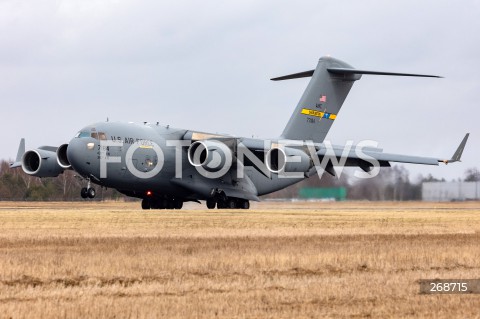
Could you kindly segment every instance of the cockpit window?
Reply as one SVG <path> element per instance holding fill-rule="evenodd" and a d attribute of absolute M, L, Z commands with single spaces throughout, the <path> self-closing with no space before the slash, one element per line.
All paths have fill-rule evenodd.
<path fill-rule="evenodd" d="M 78 138 L 85 138 L 90 137 L 99 140 L 107 140 L 107 135 L 103 132 L 88 132 L 80 131 L 82 132 L 78 132 L 75 137 Z"/>
<path fill-rule="evenodd" d="M 90 133 L 88 132 L 78 132 L 76 136 L 74 137 L 78 138 L 81 138 L 90 137 Z"/>

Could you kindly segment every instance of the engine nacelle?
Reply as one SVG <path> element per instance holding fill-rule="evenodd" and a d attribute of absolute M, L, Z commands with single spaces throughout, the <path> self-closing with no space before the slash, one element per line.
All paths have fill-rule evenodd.
<path fill-rule="evenodd" d="M 33 149 L 35 150 L 30 150 L 24 153 L 21 162 L 23 171 L 27 174 L 38 177 L 55 177 L 62 173 L 64 169 L 60 166 L 57 160 L 57 156 L 55 152 L 39 149 Z"/>
<path fill-rule="evenodd" d="M 62 144 L 62 145 L 58 147 L 56 154 L 57 158 L 57 161 L 60 167 L 64 169 L 69 169 L 71 166 L 67 156 L 67 152 L 68 144 Z"/>
<path fill-rule="evenodd" d="M 211 140 L 204 140 L 202 141 L 197 141 L 191 144 L 188 150 L 188 159 L 191 165 L 198 167 L 198 166 L 202 166 L 206 170 L 212 172 L 219 172 L 222 168 L 231 166 L 233 157 L 233 153 L 231 149 L 225 144 L 219 141 Z"/>
<path fill-rule="evenodd" d="M 269 171 L 273 173 L 278 173 L 282 172 L 288 173 L 301 172 L 305 172 L 309 171 L 313 164 L 311 159 L 304 151 L 292 148 L 285 147 L 283 148 L 276 148 L 276 147 L 269 150 L 266 155 L 265 163 Z"/>

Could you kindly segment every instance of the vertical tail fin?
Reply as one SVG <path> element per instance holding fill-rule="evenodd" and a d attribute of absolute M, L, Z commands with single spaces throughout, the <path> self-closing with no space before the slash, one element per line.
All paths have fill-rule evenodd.
<path fill-rule="evenodd" d="M 312 77 L 297 106 L 286 126 L 281 136 L 283 138 L 297 140 L 309 140 L 319 143 L 323 141 L 337 116 L 354 82 L 360 79 L 362 74 L 404 76 L 425 77 L 438 77 L 440 76 L 406 73 L 384 72 L 353 69 L 353 67 L 342 61 L 331 57 L 321 57 L 315 70 L 308 71 L 270 79 L 275 81 L 282 80 L 306 77 Z"/>
<path fill-rule="evenodd" d="M 353 84 L 354 81 L 360 79 L 361 75 L 355 74 L 337 74 L 328 72 L 328 68 L 337 68 L 354 69 L 351 66 L 339 60 L 329 57 L 321 57 L 315 70 L 290 75 L 272 79 L 273 80 L 282 80 L 295 78 L 312 76 L 312 77 L 297 106 L 286 126 L 281 136 L 281 138 L 299 140 L 311 140 L 314 142 L 321 142 L 324 140 Z"/>

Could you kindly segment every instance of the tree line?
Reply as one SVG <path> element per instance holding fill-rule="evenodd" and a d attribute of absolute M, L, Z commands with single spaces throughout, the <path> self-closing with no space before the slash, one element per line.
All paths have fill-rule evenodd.
<path fill-rule="evenodd" d="M 402 166 L 394 166 L 390 168 L 381 168 L 379 174 L 375 177 L 367 179 L 354 179 L 345 172 L 338 178 L 325 173 L 321 179 L 315 176 L 277 192 L 266 196 L 266 198 L 297 198 L 299 190 L 304 187 L 345 187 L 347 191 L 347 199 L 354 200 L 369 200 L 373 201 L 394 200 L 421 200 L 421 183 L 431 181 L 446 181 L 443 179 L 439 180 L 430 175 L 417 177 L 415 181 L 411 181 L 408 170 Z M 23 201 L 78 201 L 83 200 L 80 196 L 81 188 L 86 186 L 86 182 L 76 175 L 75 171 L 67 170 L 55 178 L 37 178 L 24 173 L 22 169 L 10 169 L 8 161 L 0 160 L 0 200 Z M 94 200 L 130 200 L 126 196 L 113 189 L 108 189 L 97 187 L 97 196 Z M 476 168 L 470 168 L 465 171 L 464 181 L 480 181 L 480 171 Z"/>
<path fill-rule="evenodd" d="M 267 196 L 269 198 L 297 198 L 300 189 L 306 187 L 343 187 L 347 189 L 347 200 L 393 201 L 410 201 L 422 199 L 422 182 L 445 182 L 445 179 L 437 179 L 430 174 L 426 176 L 419 175 L 412 181 L 408 170 L 404 166 L 396 165 L 390 168 L 381 168 L 379 174 L 374 177 L 366 179 L 361 179 L 353 178 L 349 172 L 343 172 L 340 178 L 334 177 L 326 173 L 323 174 L 321 180 L 315 176 L 296 184 Z M 466 182 L 473 181 L 480 181 L 480 171 L 476 168 L 468 168 L 464 174 L 464 178 L 458 178 Z"/>
<path fill-rule="evenodd" d="M 21 168 L 14 169 L 10 169 L 8 161 L 2 160 L 0 163 L 0 200 L 23 201 L 79 201 L 83 199 L 80 196 L 81 188 L 86 186 L 86 182 L 82 178 L 78 177 L 74 171 L 68 170 L 65 171 L 57 177 L 53 178 L 42 178 L 34 177 L 24 173 Z M 113 189 L 108 189 L 97 187 L 97 196 L 94 200 L 117 200 L 125 196 Z"/>

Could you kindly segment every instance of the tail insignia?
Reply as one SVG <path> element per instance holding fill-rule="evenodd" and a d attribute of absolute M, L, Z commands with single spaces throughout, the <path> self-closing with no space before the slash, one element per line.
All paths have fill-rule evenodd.
<path fill-rule="evenodd" d="M 301 114 L 318 117 L 322 119 L 323 118 L 332 120 L 332 121 L 336 119 L 337 115 L 332 113 L 325 112 L 313 110 L 305 108 L 304 107 L 301 111 Z"/>

